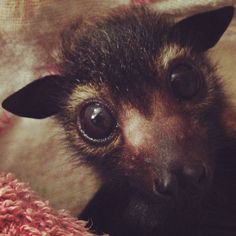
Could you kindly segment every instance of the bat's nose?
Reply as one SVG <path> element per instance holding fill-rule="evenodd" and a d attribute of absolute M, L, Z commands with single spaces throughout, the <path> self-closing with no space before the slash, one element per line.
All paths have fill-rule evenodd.
<path fill-rule="evenodd" d="M 187 182 L 192 185 L 198 187 L 196 188 L 201 188 L 201 187 L 207 180 L 207 175 L 205 167 L 200 163 L 192 163 L 194 164 L 184 166 L 183 171 L 183 177 L 186 178 Z"/>
<path fill-rule="evenodd" d="M 177 195 L 178 191 L 178 183 L 177 176 L 169 173 L 164 176 L 166 177 L 160 177 L 154 181 L 153 189 L 156 194 L 164 196 L 172 196 L 170 197 Z"/>
<path fill-rule="evenodd" d="M 202 190 L 208 180 L 208 176 L 206 172 L 206 168 L 204 166 L 201 162 L 197 162 L 195 163 L 189 164 L 182 167 L 176 168 L 169 171 L 155 179 L 153 187 L 155 193 L 160 194 L 163 196 L 176 196 L 180 193 L 184 191 L 189 192 L 196 194 L 201 193 Z"/>

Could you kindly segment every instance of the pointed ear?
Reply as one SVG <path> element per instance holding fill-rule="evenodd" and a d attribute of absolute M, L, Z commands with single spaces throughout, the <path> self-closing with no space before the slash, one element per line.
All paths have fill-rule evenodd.
<path fill-rule="evenodd" d="M 227 28 L 231 21 L 234 14 L 234 7 L 228 6 L 219 9 L 198 14 L 187 18 L 180 21 L 174 26 L 174 30 L 173 32 L 177 33 L 181 44 L 186 43 L 186 38 L 190 44 L 196 49 L 200 51 L 204 51 L 214 46 L 219 40 Z"/>
<path fill-rule="evenodd" d="M 50 76 L 47 76 L 40 79 L 34 81 L 13 94 L 4 100 L 1 106 L 8 111 L 16 115 L 26 117 L 40 119 L 48 117 L 56 114 L 60 110 L 59 105 L 59 100 L 63 99 L 63 94 L 65 94 L 64 88 L 65 79 L 58 75 L 54 75 Z"/>

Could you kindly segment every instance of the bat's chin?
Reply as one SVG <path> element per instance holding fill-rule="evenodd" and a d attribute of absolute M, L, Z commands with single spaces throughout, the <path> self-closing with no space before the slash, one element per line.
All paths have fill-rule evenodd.
<path fill-rule="evenodd" d="M 189 235 L 193 236 L 198 234 L 197 232 L 201 223 L 202 215 L 201 207 L 202 203 L 202 198 L 198 196 L 189 195 L 187 194 L 181 197 L 182 198 L 165 197 L 160 194 L 143 194 L 137 191 L 138 192 L 131 197 L 126 213 L 125 211 L 125 220 L 130 222 L 130 223 L 135 229 L 134 233 L 138 230 L 140 232 L 145 231 L 146 235 L 155 235 L 155 232 L 158 232 L 158 236 L 171 236 L 182 235 L 180 236 Z M 146 232 L 147 228 L 151 232 Z"/>

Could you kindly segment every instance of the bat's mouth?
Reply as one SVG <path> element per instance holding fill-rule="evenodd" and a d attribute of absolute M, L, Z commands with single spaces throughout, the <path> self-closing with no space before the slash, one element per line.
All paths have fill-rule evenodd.
<path fill-rule="evenodd" d="M 188 193 L 184 192 L 183 195 L 173 197 L 173 194 L 168 195 L 159 193 L 155 194 L 148 193 L 141 190 L 134 190 L 129 202 L 127 209 L 127 220 L 135 221 L 139 221 L 140 230 L 142 229 L 142 225 L 146 227 L 150 223 L 149 227 L 150 231 L 161 232 L 157 235 L 163 236 L 176 235 L 194 235 L 199 228 L 202 223 L 202 214 L 203 210 L 202 205 L 202 197 L 198 194 L 190 196 Z M 148 224 L 145 219 L 149 219 Z M 138 219 L 136 218 L 138 215 Z"/>

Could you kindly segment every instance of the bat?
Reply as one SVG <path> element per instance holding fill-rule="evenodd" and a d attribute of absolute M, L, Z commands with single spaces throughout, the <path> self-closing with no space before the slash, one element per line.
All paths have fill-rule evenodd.
<path fill-rule="evenodd" d="M 67 27 L 62 35 L 57 74 L 46 76 L 27 85 L 4 100 L 2 104 L 3 108 L 19 116 L 37 119 L 41 119 L 53 116 L 59 125 L 63 127 L 66 137 L 64 141 L 73 158 L 94 167 L 101 177 L 103 182 L 101 189 L 94 196 L 79 216 L 80 219 L 88 220 L 88 226 L 98 234 L 107 233 L 112 236 L 140 235 L 147 236 L 197 235 L 201 236 L 218 235 L 228 236 L 236 234 L 236 152 L 235 113 L 223 90 L 222 79 L 217 75 L 216 67 L 209 58 L 208 50 L 215 46 L 229 25 L 234 13 L 234 8 L 229 6 L 195 15 L 176 21 L 158 13 L 144 6 L 120 7 L 96 17 L 78 20 Z"/>

